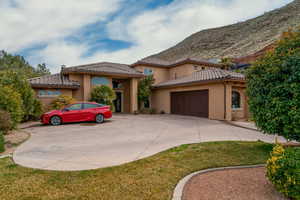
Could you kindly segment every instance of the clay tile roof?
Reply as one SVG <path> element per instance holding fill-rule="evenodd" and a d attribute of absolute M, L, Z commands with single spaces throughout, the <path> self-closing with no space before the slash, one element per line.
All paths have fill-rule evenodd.
<path fill-rule="evenodd" d="M 153 85 L 154 88 L 162 87 L 178 85 L 200 82 L 216 80 L 245 80 L 245 76 L 243 74 L 234 72 L 232 71 L 224 70 L 216 68 L 212 68 L 210 69 L 202 70 L 194 72 L 192 75 L 172 80 L 160 83 Z"/>
<path fill-rule="evenodd" d="M 172 61 L 167 61 L 163 60 L 153 57 L 149 57 L 144 59 L 143 59 L 136 62 L 137 63 L 132 64 L 132 66 L 141 65 L 153 65 L 163 67 L 173 67 L 187 63 L 205 65 L 205 66 L 216 67 L 221 67 L 222 65 L 218 63 L 210 61 L 198 59 L 199 58 L 193 58 L 189 57 L 183 58 L 178 59 L 171 62 Z"/>
<path fill-rule="evenodd" d="M 138 76 L 136 77 L 143 76 L 143 75 L 141 72 L 137 71 L 133 68 L 132 69 L 129 65 L 116 63 L 104 62 L 99 62 L 101 63 L 97 63 L 82 65 L 77 66 L 69 67 L 62 69 L 62 72 L 65 73 L 69 73 L 71 72 L 78 73 L 82 72 L 87 73 L 98 73 L 117 74 L 121 74 L 129 76 L 134 76 L 132 77 Z"/>
<path fill-rule="evenodd" d="M 51 88 L 78 88 L 80 87 L 80 83 L 76 81 L 72 81 L 65 77 L 60 74 L 52 74 L 54 75 L 49 75 L 33 78 L 29 79 L 29 81 L 32 87 L 39 87 L 44 88 L 42 87 Z"/>

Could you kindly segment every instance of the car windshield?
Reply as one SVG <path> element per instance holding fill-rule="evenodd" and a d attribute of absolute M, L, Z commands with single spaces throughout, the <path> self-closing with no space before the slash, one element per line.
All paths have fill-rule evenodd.
<path fill-rule="evenodd" d="M 72 110 L 70 111 L 75 110 L 80 110 L 81 108 L 81 104 L 75 104 L 71 105 L 65 108 L 68 110 Z"/>

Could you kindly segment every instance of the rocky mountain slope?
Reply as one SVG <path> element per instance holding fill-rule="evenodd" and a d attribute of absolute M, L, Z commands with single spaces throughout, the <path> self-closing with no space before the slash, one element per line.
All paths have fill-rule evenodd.
<path fill-rule="evenodd" d="M 263 15 L 246 21 L 231 25 L 222 27 L 200 31 L 188 37 L 173 47 L 154 55 L 150 56 L 144 59 L 159 59 L 167 61 L 170 61 L 188 57 L 202 59 L 206 59 L 226 57 L 239 57 L 248 55 L 256 52 L 262 49 L 277 40 L 283 31 L 285 31 L 289 28 L 294 28 L 300 25 L 300 0 L 295 0 L 295 1 L 279 9 L 274 10 Z"/>

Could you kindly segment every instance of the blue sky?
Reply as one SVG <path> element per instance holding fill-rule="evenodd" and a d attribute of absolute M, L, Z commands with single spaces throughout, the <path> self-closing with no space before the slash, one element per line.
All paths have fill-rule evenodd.
<path fill-rule="evenodd" d="M 62 64 L 69 66 L 87 63 L 106 61 L 125 63 L 132 63 L 139 59 L 158 52 L 174 45 L 193 33 L 205 29 L 231 24 L 257 16 L 291 2 L 293 0 L 254 0 L 250 1 L 240 0 L 125 0 L 87 0 L 83 1 L 65 0 L 0 0 L 0 48 L 12 53 L 23 55 L 33 65 L 40 63 L 46 63 L 50 68 L 52 72 L 58 72 Z"/>

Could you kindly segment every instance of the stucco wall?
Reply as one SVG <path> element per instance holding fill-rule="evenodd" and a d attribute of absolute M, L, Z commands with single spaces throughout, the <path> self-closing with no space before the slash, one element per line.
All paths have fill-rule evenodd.
<path fill-rule="evenodd" d="M 171 111 L 171 92 L 188 91 L 204 90 L 207 89 L 209 90 L 209 117 L 210 119 L 214 119 L 223 120 L 224 118 L 224 85 L 221 83 L 218 83 L 214 84 L 201 85 L 187 86 L 177 87 L 175 88 L 157 89 L 153 91 L 151 102 L 151 106 L 158 112 L 164 111 L 166 113 L 170 113 Z"/>
<path fill-rule="evenodd" d="M 73 91 L 73 98 L 79 101 L 83 101 L 84 99 L 84 95 L 83 80 L 83 75 L 79 74 L 69 74 L 69 79 L 71 80 L 78 81 L 80 84 L 80 88 L 76 90 Z"/>
<path fill-rule="evenodd" d="M 175 79 L 175 75 L 176 73 L 176 78 L 179 78 L 191 75 L 192 73 L 202 69 L 206 69 L 210 67 L 198 65 L 192 64 L 185 64 L 176 67 L 170 68 L 169 77 L 169 79 Z"/>
<path fill-rule="evenodd" d="M 169 70 L 168 68 L 160 67 L 152 67 L 146 66 L 140 65 L 142 66 L 136 66 L 135 69 L 143 73 L 145 68 L 152 69 L 153 73 L 153 76 L 155 80 L 155 84 L 167 81 L 168 79 L 169 81 Z"/>

